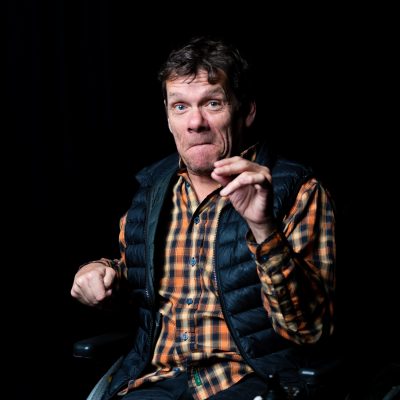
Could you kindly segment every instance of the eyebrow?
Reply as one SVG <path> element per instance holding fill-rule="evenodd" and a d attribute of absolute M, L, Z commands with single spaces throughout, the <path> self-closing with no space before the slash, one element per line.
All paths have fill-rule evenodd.
<path fill-rule="evenodd" d="M 215 88 L 207 91 L 202 95 L 210 97 L 216 95 L 221 94 L 225 96 L 225 92 L 222 87 L 218 88 Z M 178 97 L 182 96 L 182 93 L 180 92 L 167 92 L 168 97 L 172 98 L 174 97 Z"/>

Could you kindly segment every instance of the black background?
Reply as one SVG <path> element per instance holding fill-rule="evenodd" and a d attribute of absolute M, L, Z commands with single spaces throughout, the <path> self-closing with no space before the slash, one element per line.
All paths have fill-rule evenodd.
<path fill-rule="evenodd" d="M 130 204 L 134 175 L 141 167 L 169 153 L 174 147 L 165 122 L 157 71 L 171 49 L 196 34 L 214 34 L 234 42 L 255 67 L 257 75 L 258 103 L 257 128 L 284 155 L 311 165 L 334 196 L 338 210 L 339 238 L 338 259 L 338 291 L 344 311 L 344 344 L 368 341 L 368 358 L 392 353 L 396 341 L 393 326 L 396 322 L 396 272 L 398 261 L 386 230 L 395 213 L 387 178 L 396 171 L 387 137 L 395 131 L 389 121 L 392 112 L 390 79 L 393 57 L 390 45 L 393 28 L 388 17 L 390 10 L 382 14 L 376 10 L 304 9 L 260 10 L 253 8 L 216 9 L 212 3 L 198 4 L 198 9 L 189 9 L 187 4 L 169 4 L 164 9 L 148 3 L 145 12 L 132 2 L 90 1 L 58 1 L 49 2 L 33 1 L 7 1 L 7 61 L 4 133 L 13 144 L 3 146 L 3 158 L 11 157 L 3 169 L 13 212 L 4 207 L 5 219 L 11 219 L 5 283 L 7 322 L 4 329 L 12 335 L 6 350 L 11 356 L 9 384 L 15 398 L 78 398 L 75 382 L 78 368 L 71 356 L 71 345 L 76 339 L 102 331 L 114 319 L 83 307 L 71 299 L 69 294 L 74 274 L 81 263 L 101 257 L 118 257 L 118 220 Z M 365 354 L 360 350 L 361 364 Z"/>

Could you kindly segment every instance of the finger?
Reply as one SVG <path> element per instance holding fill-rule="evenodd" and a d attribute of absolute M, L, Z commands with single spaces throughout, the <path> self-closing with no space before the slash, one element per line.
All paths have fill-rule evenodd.
<path fill-rule="evenodd" d="M 257 185 L 257 191 L 260 188 L 266 189 L 269 183 L 267 178 L 263 174 L 259 173 L 254 173 L 246 171 L 238 176 L 234 179 L 220 191 L 220 196 L 229 196 L 238 189 L 248 185 Z"/>
<path fill-rule="evenodd" d="M 71 293 L 72 297 L 73 297 L 82 303 L 88 305 L 92 305 L 92 303 L 87 294 L 86 295 L 87 290 L 82 288 L 79 284 L 75 282 L 71 290 Z"/>
<path fill-rule="evenodd" d="M 230 176 L 218 175 L 214 170 L 211 174 L 211 177 L 216 181 L 223 186 L 226 186 L 233 178 Z"/>
<path fill-rule="evenodd" d="M 97 304 L 103 300 L 106 296 L 106 289 L 104 281 L 105 274 L 105 270 L 102 274 L 93 274 L 94 276 L 90 279 L 88 283 L 89 289 L 89 296 L 95 304 Z"/>
<path fill-rule="evenodd" d="M 235 156 L 233 157 L 221 159 L 217 161 L 214 163 L 214 167 L 220 167 L 234 163 L 240 160 L 245 160 L 241 157 L 239 156 Z"/>
<path fill-rule="evenodd" d="M 256 164 L 242 158 L 238 157 L 228 159 L 228 162 L 219 164 L 217 161 L 214 165 L 215 167 L 213 172 L 220 176 L 235 176 L 245 171 L 254 171 L 261 167 Z M 224 160 L 219 160 L 222 161 Z"/>
<path fill-rule="evenodd" d="M 211 175 L 211 177 L 223 186 L 225 186 L 235 178 L 241 173 L 245 171 L 252 170 L 256 164 L 250 162 L 240 157 L 233 157 L 228 159 L 219 161 L 215 163 L 215 167 L 216 166 Z"/>
<path fill-rule="evenodd" d="M 105 274 L 103 280 L 105 289 L 109 289 L 111 288 L 116 275 L 116 274 L 115 270 L 109 267 L 108 266 L 105 270 Z"/>
<path fill-rule="evenodd" d="M 102 271 L 98 269 L 89 271 L 82 274 L 78 274 L 75 279 L 73 290 L 75 297 L 86 304 L 93 305 L 97 304 L 104 299 L 105 295 L 105 289 L 103 280 L 105 267 Z"/>

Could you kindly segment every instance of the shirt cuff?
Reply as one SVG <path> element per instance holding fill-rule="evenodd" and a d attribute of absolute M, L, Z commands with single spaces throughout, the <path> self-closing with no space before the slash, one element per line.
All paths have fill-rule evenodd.
<path fill-rule="evenodd" d="M 118 279 L 119 278 L 121 274 L 121 271 L 120 260 L 116 259 L 110 260 L 112 259 L 102 258 L 101 259 L 87 262 L 79 266 L 79 270 L 85 266 L 92 263 L 99 263 L 107 267 L 109 267 L 115 270 L 117 274 Z"/>
<path fill-rule="evenodd" d="M 250 230 L 246 236 L 247 244 L 249 249 L 253 255 L 255 259 L 257 264 L 267 269 L 268 262 L 272 257 L 277 255 L 279 253 L 287 254 L 288 243 L 286 238 L 283 233 L 278 231 L 274 232 L 263 241 L 262 243 L 258 244 L 255 240 Z"/>

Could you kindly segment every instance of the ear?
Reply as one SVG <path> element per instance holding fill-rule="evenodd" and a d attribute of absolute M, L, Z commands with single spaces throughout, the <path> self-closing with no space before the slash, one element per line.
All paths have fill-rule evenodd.
<path fill-rule="evenodd" d="M 251 126 L 255 118 L 256 112 L 256 104 L 254 101 L 249 104 L 249 111 L 245 119 L 245 124 L 247 128 Z"/>

